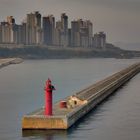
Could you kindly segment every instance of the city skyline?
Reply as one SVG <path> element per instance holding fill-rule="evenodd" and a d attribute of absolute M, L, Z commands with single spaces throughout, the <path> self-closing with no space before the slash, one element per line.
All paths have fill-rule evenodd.
<path fill-rule="evenodd" d="M 73 0 L 69 1 L 63 0 L 39 0 L 41 1 L 35 0 L 23 0 L 25 1 L 19 0 L 0 0 L 0 20 L 4 19 L 7 15 L 12 15 L 16 18 L 18 23 L 20 23 L 22 18 L 26 15 L 25 14 L 30 12 L 31 11 L 40 11 L 43 15 L 44 16 L 49 14 L 53 14 L 56 18 L 57 19 L 59 18 L 59 14 L 64 12 L 68 14 L 71 19 L 69 20 L 80 18 L 86 19 L 90 19 L 94 25 L 94 32 L 98 32 L 101 30 L 105 31 L 108 35 L 108 36 L 107 40 L 112 43 L 112 42 L 116 42 L 120 41 L 125 42 L 139 42 L 140 31 L 139 24 L 140 26 L 140 21 L 137 17 L 139 16 L 140 10 L 140 1 L 136 0 L 103 0 L 105 1 L 97 0 L 85 0 L 87 1 L 81 0 Z"/>
<path fill-rule="evenodd" d="M 56 21 L 54 16 L 53 15 L 43 16 L 42 15 L 39 11 L 35 11 L 26 14 L 26 20 L 20 24 L 16 24 L 16 19 L 12 16 L 7 16 L 7 19 L 3 20 L 0 24 L 0 43 L 3 44 L 10 43 L 14 44 L 29 45 L 43 45 L 59 47 L 73 47 L 96 48 L 105 49 L 106 45 L 106 35 L 104 32 L 100 32 L 95 34 L 93 31 L 93 24 L 89 19 L 87 20 L 80 19 L 69 21 L 69 17 L 66 13 L 62 13 L 59 20 L 57 21 Z M 69 23 L 71 23 L 71 27 L 68 26 Z"/>

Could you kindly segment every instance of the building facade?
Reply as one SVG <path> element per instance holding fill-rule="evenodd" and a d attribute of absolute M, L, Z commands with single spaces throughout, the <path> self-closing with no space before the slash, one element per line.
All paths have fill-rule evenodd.
<path fill-rule="evenodd" d="M 46 17 L 43 17 L 43 43 L 47 45 L 53 45 L 54 43 L 54 39 L 55 25 L 55 19 L 53 15 L 50 15 Z"/>
<path fill-rule="evenodd" d="M 106 34 L 104 32 L 101 32 L 94 34 L 94 39 L 93 43 L 94 41 L 94 46 L 97 48 L 101 49 L 105 49 L 106 45 Z"/>
<path fill-rule="evenodd" d="M 61 16 L 61 44 L 63 47 L 67 47 L 68 45 L 68 15 L 67 17 L 66 13 L 62 13 Z"/>
<path fill-rule="evenodd" d="M 71 24 L 71 43 L 73 47 L 88 47 L 92 46 L 92 41 L 93 31 L 92 24 L 89 20 L 85 21 L 84 21 L 81 19 L 80 19 L 76 21 L 72 21 Z"/>
<path fill-rule="evenodd" d="M 37 11 L 36 11 L 33 13 L 27 14 L 26 29 L 26 44 L 40 44 L 41 42 L 40 37 L 41 39 L 42 34 L 41 36 L 41 14 Z"/>

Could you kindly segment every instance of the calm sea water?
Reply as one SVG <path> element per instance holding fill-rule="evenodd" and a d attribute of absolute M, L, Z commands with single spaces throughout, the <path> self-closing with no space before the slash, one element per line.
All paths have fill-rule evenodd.
<path fill-rule="evenodd" d="M 21 126 L 21 122 L 22 116 L 44 105 L 44 87 L 45 81 L 48 77 L 51 78 L 55 86 L 56 90 L 54 94 L 54 102 L 55 102 L 80 90 L 122 69 L 136 62 L 139 62 L 140 60 L 136 59 L 131 60 L 107 59 L 70 59 L 68 60 L 26 60 L 21 64 L 13 65 L 0 69 L 0 140 L 72 140 L 103 140 L 139 140 L 140 138 L 140 74 L 134 77 L 130 82 L 126 84 L 119 90 L 114 94 L 107 99 L 95 109 L 82 119 L 70 129 L 67 131 L 22 131 Z"/>

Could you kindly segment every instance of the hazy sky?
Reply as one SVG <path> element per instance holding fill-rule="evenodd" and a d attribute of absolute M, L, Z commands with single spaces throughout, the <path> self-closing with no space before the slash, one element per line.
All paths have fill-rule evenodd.
<path fill-rule="evenodd" d="M 20 23 L 26 16 L 26 14 L 36 10 L 38 10 L 44 15 L 52 14 L 57 18 L 55 19 L 59 19 L 62 12 L 66 12 L 69 17 L 70 20 L 81 18 L 86 19 L 90 19 L 93 23 L 93 25 L 94 33 L 100 31 L 105 31 L 107 34 L 107 38 L 108 42 L 119 42 L 117 41 L 126 42 L 140 42 L 140 0 L 0 0 L 0 21 L 1 21 L 7 18 L 5 17 L 11 15 L 16 18 L 17 23 Z"/>

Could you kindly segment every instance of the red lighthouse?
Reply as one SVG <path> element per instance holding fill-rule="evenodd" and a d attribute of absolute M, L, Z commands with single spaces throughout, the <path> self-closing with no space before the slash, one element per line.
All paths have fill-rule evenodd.
<path fill-rule="evenodd" d="M 51 83 L 51 81 L 49 78 L 46 82 L 45 91 L 45 115 L 50 116 L 52 115 L 52 91 L 56 89 L 54 87 Z"/>

